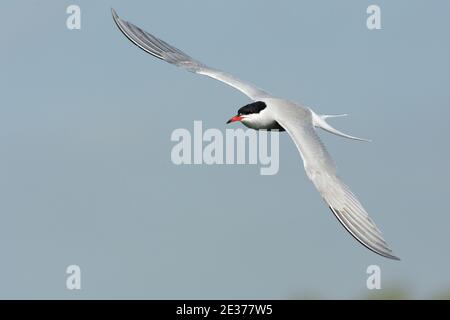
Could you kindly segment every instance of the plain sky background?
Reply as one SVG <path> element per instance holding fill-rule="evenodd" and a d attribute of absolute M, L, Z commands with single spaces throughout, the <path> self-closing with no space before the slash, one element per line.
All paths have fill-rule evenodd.
<path fill-rule="evenodd" d="M 405 286 L 413 297 L 424 297 L 450 288 L 450 175 L 449 171 L 450 65 L 450 1 L 206 1 L 1 1 L 0 100 L 0 298 L 290 298 L 316 294 L 325 298 L 352 298 L 366 295 L 366 266 L 376 264 L 382 268 L 382 287 Z M 349 113 L 350 117 L 332 120 L 334 126 L 348 133 L 374 140 L 370 144 L 349 141 L 321 132 L 321 136 L 338 165 L 339 173 L 357 194 L 402 262 L 386 260 L 361 246 L 340 226 L 306 177 L 297 150 L 286 134 L 281 136 L 279 174 L 260 177 L 258 165 L 175 166 L 170 160 L 172 130 L 179 128 L 192 129 L 194 120 L 202 120 L 205 128 L 226 129 L 225 121 L 250 100 L 239 92 L 216 81 L 175 68 L 152 57 L 131 44 L 118 30 L 111 19 L 111 6 L 123 17 L 208 64 L 251 82 L 272 93 L 309 106 L 321 113 Z M 82 268 L 82 291 L 67 291 L 65 268 L 72 263 Z M 382 8 L 382 31 L 369 31 L 366 27 L 366 8 L 373 3 Z M 70 31 L 66 27 L 66 7 L 71 4 L 81 5 L 82 29 Z"/>

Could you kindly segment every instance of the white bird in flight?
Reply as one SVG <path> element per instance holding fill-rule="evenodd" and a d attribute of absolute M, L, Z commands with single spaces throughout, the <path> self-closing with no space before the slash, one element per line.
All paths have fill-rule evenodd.
<path fill-rule="evenodd" d="M 319 115 L 309 108 L 273 96 L 251 84 L 240 80 L 226 73 L 208 66 L 192 58 L 180 50 L 159 39 L 129 22 L 120 18 L 112 8 L 112 16 L 119 29 L 130 41 L 143 50 L 155 57 L 195 73 L 213 78 L 231 86 L 248 96 L 253 102 L 239 109 L 238 114 L 230 119 L 227 123 L 239 121 L 248 127 L 258 130 L 271 130 L 276 129 L 287 132 L 297 147 L 303 160 L 305 171 L 335 216 L 350 234 L 363 245 L 374 252 L 387 258 L 398 260 L 384 239 L 381 233 L 356 197 L 337 175 L 335 166 L 332 159 L 317 134 L 315 128 L 320 128 L 336 135 L 356 140 L 369 141 L 342 133 L 329 125 L 326 121 L 327 118 L 346 115 Z"/>

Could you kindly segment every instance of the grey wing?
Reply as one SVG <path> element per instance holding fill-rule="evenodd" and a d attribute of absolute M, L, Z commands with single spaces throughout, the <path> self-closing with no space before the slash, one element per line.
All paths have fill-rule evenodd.
<path fill-rule="evenodd" d="M 115 22 L 122 33 L 132 42 L 140 48 L 155 57 L 175 65 L 186 69 L 191 72 L 208 76 L 225 83 L 235 88 L 254 100 L 269 96 L 267 93 L 253 85 L 240 80 L 224 72 L 211 68 L 192 58 L 180 50 L 159 39 L 129 22 L 121 19 L 112 8 L 112 15 Z"/>
<path fill-rule="evenodd" d="M 287 111 L 278 111 L 277 121 L 288 133 L 296 145 L 302 157 L 307 175 L 313 183 L 333 213 L 339 221 L 352 236 L 367 248 L 382 256 L 392 259 L 399 260 L 393 253 L 386 242 L 383 238 L 381 233 L 356 197 L 337 175 L 334 164 L 330 156 L 317 134 L 309 118 L 305 119 L 304 114 L 305 110 L 301 109 L 297 111 L 292 108 L 287 108 Z"/>

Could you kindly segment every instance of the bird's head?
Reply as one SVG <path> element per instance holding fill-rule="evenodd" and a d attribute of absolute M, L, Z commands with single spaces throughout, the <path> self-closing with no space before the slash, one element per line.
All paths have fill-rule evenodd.
<path fill-rule="evenodd" d="M 234 122 L 241 122 L 245 125 L 250 127 L 255 123 L 259 121 L 260 117 L 260 112 L 266 108 L 266 104 L 262 101 L 258 101 L 244 106 L 239 109 L 236 116 L 233 116 L 229 121 L 228 119 L 227 124 Z"/>

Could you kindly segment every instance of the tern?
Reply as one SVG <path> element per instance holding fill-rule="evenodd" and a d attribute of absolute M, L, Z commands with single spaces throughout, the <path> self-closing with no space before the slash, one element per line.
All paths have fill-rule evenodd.
<path fill-rule="evenodd" d="M 120 30 L 132 43 L 153 56 L 191 72 L 207 76 L 222 82 L 240 91 L 249 97 L 253 102 L 241 107 L 236 114 L 226 123 L 240 122 L 249 128 L 257 130 L 278 130 L 287 132 L 297 147 L 301 156 L 307 176 L 312 182 L 337 219 L 354 238 L 367 248 L 376 253 L 389 259 L 400 260 L 393 252 L 383 238 L 381 233 L 359 201 L 337 174 L 334 163 L 328 152 L 316 132 L 316 127 L 337 135 L 354 140 L 369 141 L 346 134 L 337 130 L 326 122 L 327 118 L 337 117 L 346 115 L 321 115 L 316 113 L 310 108 L 273 96 L 253 85 L 217 69 L 212 68 L 189 56 L 180 50 L 136 26 L 120 18 L 112 8 L 113 19 Z"/>

